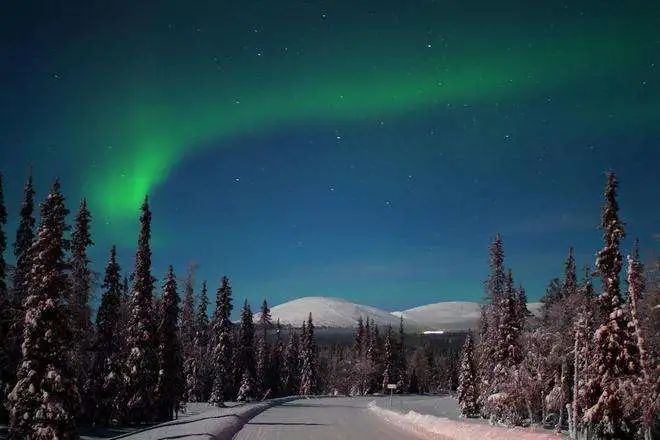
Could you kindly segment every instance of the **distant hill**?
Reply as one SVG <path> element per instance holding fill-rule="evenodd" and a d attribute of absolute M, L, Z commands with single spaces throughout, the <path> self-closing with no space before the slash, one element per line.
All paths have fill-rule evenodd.
<path fill-rule="evenodd" d="M 340 298 L 315 296 L 300 298 L 272 307 L 271 312 L 273 322 L 279 318 L 282 324 L 300 327 L 311 311 L 316 327 L 342 329 L 355 328 L 360 317 L 365 321 L 367 317 L 380 326 L 390 324 L 396 327 L 401 316 L 404 320 L 404 325 L 408 331 L 414 332 L 428 330 L 442 330 L 457 331 L 477 328 L 480 315 L 480 304 L 475 302 L 459 301 L 440 302 L 421 306 L 402 311 L 390 312 L 375 307 L 353 303 Z M 538 314 L 541 303 L 530 303 L 528 307 L 532 313 Z M 254 314 L 254 320 L 258 321 L 260 313 Z"/>
<path fill-rule="evenodd" d="M 315 326 L 319 327 L 340 328 L 352 328 L 356 326 L 359 317 L 373 319 L 378 326 L 393 325 L 398 324 L 398 318 L 387 311 L 374 307 L 353 303 L 343 299 L 330 297 L 303 297 L 272 307 L 271 312 L 273 322 L 279 318 L 282 324 L 298 327 L 307 319 L 309 313 L 312 313 Z M 260 313 L 254 314 L 254 321 L 258 320 Z"/>

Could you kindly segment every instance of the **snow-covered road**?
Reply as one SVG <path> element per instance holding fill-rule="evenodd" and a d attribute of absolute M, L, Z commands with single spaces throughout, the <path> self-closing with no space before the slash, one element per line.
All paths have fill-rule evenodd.
<path fill-rule="evenodd" d="M 328 398 L 300 399 L 271 408 L 260 414 L 248 422 L 233 439 L 240 440 L 330 440 L 411 440 L 420 438 L 413 434 L 400 430 L 376 415 L 368 409 L 368 404 L 373 401 L 375 397 L 363 398 Z"/>

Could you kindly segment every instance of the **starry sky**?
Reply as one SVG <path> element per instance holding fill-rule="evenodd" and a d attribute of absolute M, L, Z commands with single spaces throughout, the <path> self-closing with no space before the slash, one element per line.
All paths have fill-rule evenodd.
<path fill-rule="evenodd" d="M 507 262 L 532 299 L 538 299 L 550 278 L 560 274 L 567 248 L 574 244 L 579 265 L 592 263 L 601 240 L 598 225 L 605 170 L 615 169 L 621 182 L 621 213 L 630 233 L 624 247 L 639 236 L 643 257 L 650 262 L 660 254 L 660 26 L 658 2 L 398 1 L 117 1 L 10 2 L 0 7 L 0 168 L 4 175 L 12 238 L 24 182 L 32 166 L 39 200 L 57 175 L 72 209 L 86 196 L 94 217 L 92 258 L 95 270 L 103 270 L 109 247 L 116 242 L 124 268 L 132 269 L 140 201 L 148 192 L 154 213 L 154 274 L 160 278 L 171 262 L 181 276 L 190 262 L 198 264 L 197 279 L 207 279 L 214 290 L 221 274 L 231 276 L 237 298 L 247 297 L 255 304 L 266 296 L 273 304 L 305 295 L 337 296 L 393 310 L 437 301 L 482 299 L 487 269 L 487 247 L 494 233 L 503 233 Z"/>

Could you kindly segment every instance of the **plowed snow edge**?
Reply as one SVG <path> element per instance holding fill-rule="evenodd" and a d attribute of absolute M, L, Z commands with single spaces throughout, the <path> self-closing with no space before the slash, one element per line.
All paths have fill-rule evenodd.
<path fill-rule="evenodd" d="M 506 428 L 477 423 L 472 423 L 452 420 L 445 418 L 410 411 L 406 413 L 401 413 L 378 407 L 375 401 L 369 404 L 369 409 L 385 420 L 407 431 L 415 433 L 425 439 L 442 440 L 472 440 L 476 439 L 485 440 L 559 440 L 564 438 L 558 435 L 531 431 L 523 428 Z"/>

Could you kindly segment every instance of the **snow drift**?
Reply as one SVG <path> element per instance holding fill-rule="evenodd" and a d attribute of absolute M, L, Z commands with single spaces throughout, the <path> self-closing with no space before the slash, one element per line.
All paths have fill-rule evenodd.
<path fill-rule="evenodd" d="M 497 427 L 477 422 L 460 421 L 429 415 L 422 414 L 412 411 L 405 413 L 400 413 L 379 407 L 373 401 L 369 406 L 370 410 L 388 422 L 404 430 L 415 433 L 427 439 L 442 440 L 472 440 L 476 439 L 487 440 L 559 440 L 564 438 L 560 435 L 538 432 L 522 428 L 509 428 Z"/>

